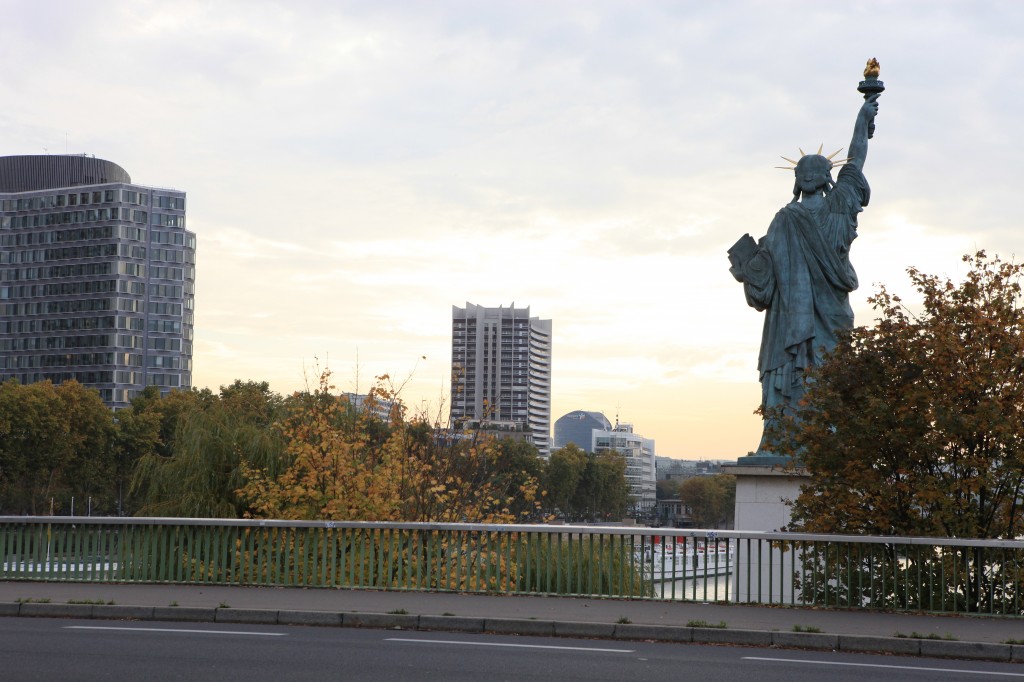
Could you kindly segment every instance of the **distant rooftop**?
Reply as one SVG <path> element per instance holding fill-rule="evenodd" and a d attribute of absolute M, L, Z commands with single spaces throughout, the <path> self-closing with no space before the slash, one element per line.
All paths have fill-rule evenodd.
<path fill-rule="evenodd" d="M 13 193 L 67 187 L 112 183 L 132 183 L 128 172 L 115 163 L 87 155 L 80 155 L 34 155 L 4 156 L 0 157 L 0 192 Z"/>

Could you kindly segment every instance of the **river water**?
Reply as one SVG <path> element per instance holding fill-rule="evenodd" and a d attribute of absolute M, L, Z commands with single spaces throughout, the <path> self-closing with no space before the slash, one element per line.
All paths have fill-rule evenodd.
<path fill-rule="evenodd" d="M 706 580 L 703 578 L 655 583 L 655 597 L 671 600 L 681 600 L 707 602 L 724 601 L 734 599 L 734 585 L 730 584 L 732 575 L 723 575 L 719 576 L 709 576 Z"/>

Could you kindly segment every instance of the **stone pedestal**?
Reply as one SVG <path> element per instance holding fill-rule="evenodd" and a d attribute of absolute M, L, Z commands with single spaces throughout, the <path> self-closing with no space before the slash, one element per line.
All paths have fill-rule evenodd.
<path fill-rule="evenodd" d="M 736 465 L 723 467 L 723 472 L 736 475 L 735 530 L 772 532 L 784 529 L 789 523 L 791 515 L 787 500 L 793 500 L 799 495 L 802 479 L 808 475 L 801 466 L 790 466 L 790 458 L 768 455 L 750 455 L 739 459 Z M 762 601 L 766 603 L 789 603 L 793 595 L 789 580 L 778 580 L 781 576 L 791 570 L 792 556 L 773 550 L 768 543 L 753 541 L 749 543 L 741 539 L 737 548 L 738 566 L 734 573 L 736 601 Z"/>

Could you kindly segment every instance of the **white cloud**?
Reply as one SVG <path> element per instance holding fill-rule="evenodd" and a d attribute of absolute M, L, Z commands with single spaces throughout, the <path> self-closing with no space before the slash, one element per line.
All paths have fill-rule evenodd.
<path fill-rule="evenodd" d="M 121 164 L 139 182 L 187 189 L 190 225 L 199 235 L 195 380 L 213 386 L 239 378 L 268 379 L 281 392 L 298 388 L 314 356 L 374 373 L 415 374 L 406 396 L 436 403 L 446 381 L 451 304 L 531 305 L 534 314 L 554 319 L 554 410 L 627 408 L 638 430 L 659 439 L 659 449 L 683 456 L 744 454 L 756 436 L 756 357 L 761 321 L 728 273 L 725 251 L 745 231 L 759 237 L 791 192 L 792 180 L 772 167 L 798 147 L 846 146 L 860 98 L 854 90 L 867 57 L 878 57 L 887 86 L 866 170 L 874 192 L 852 252 L 863 286 L 853 299 L 860 322 L 871 319 L 866 300 L 875 281 L 905 287 L 905 267 L 955 273 L 961 254 L 979 247 L 1008 256 L 1021 250 L 1014 200 L 1022 183 L 1016 130 L 1024 112 L 1024 50 L 1018 38 L 1024 5 L 1000 2 L 732 3 L 293 2 L 95 2 L 82 5 L 52 1 L 5 4 L 1 129 L 7 154 L 65 151 L 87 151 Z"/>

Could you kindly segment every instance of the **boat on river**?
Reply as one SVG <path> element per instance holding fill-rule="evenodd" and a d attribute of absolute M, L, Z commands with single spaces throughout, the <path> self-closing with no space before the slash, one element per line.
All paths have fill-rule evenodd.
<path fill-rule="evenodd" d="M 734 551 L 729 541 L 674 544 L 659 542 L 636 553 L 645 579 L 657 582 L 707 578 L 731 574 L 735 560 Z"/>

